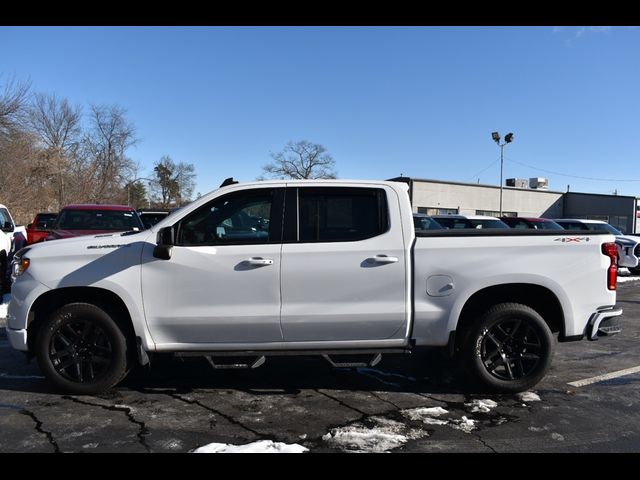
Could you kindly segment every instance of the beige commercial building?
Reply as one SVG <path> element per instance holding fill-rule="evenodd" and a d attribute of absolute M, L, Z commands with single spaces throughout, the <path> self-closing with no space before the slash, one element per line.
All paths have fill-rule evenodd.
<path fill-rule="evenodd" d="M 506 216 L 558 218 L 585 218 L 603 220 L 626 232 L 636 232 L 636 212 L 639 204 L 636 196 L 608 195 L 585 193 L 552 191 L 545 188 L 532 188 L 528 185 L 538 186 L 532 178 L 526 187 L 520 182 L 521 187 L 504 186 L 502 190 L 502 212 Z M 500 187 L 495 185 L 478 184 L 406 177 L 397 177 L 390 180 L 408 182 L 414 212 L 432 215 L 439 214 L 472 214 L 498 216 L 500 209 Z"/>

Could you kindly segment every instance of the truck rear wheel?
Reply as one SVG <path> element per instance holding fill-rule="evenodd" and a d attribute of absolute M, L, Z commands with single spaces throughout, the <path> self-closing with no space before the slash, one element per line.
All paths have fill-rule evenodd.
<path fill-rule="evenodd" d="M 494 306 L 474 322 L 463 346 L 464 360 L 469 371 L 482 385 L 494 391 L 509 393 L 524 391 L 536 385 L 544 376 L 550 366 L 553 354 L 554 337 L 544 319 L 534 310 L 528 306 L 516 303 L 502 303 Z"/>
<path fill-rule="evenodd" d="M 38 330 L 35 346 L 35 352 L 40 368 L 48 380 L 56 387 L 66 393 L 82 395 L 92 395 L 102 393 L 119 383 L 127 373 L 127 344 L 125 336 L 112 318 L 104 311 L 95 305 L 84 303 L 72 303 L 62 307 L 52 314 Z"/>

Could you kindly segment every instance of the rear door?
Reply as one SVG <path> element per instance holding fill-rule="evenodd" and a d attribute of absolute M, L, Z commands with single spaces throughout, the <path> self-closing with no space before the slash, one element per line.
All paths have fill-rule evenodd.
<path fill-rule="evenodd" d="M 390 187 L 287 187 L 285 234 L 282 256 L 282 329 L 285 342 L 318 342 L 397 339 L 405 336 L 407 308 L 406 262 L 398 196 Z"/>

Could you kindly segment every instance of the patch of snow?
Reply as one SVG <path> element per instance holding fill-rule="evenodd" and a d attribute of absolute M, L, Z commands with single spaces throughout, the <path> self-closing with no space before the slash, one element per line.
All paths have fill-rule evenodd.
<path fill-rule="evenodd" d="M 469 403 L 464 403 L 465 407 L 470 408 L 471 413 L 475 413 L 478 412 L 483 413 L 487 413 L 498 406 L 497 402 L 490 399 L 475 399 Z"/>
<path fill-rule="evenodd" d="M 218 443 L 212 443 L 195 449 L 191 453 L 300 453 L 307 452 L 309 449 L 297 444 L 287 444 L 280 442 L 274 442 L 270 440 L 261 440 L 255 442 L 243 445 L 237 445 Z"/>
<path fill-rule="evenodd" d="M 450 420 L 450 425 L 452 428 L 460 430 L 466 433 L 470 433 L 471 431 L 475 429 L 475 425 L 476 421 L 472 419 L 468 419 L 465 415 L 459 420 Z"/>
<path fill-rule="evenodd" d="M 82 448 L 87 449 L 93 449 L 98 447 L 100 445 L 97 443 L 90 443 L 83 445 Z"/>
<path fill-rule="evenodd" d="M 556 440 L 557 441 L 564 441 L 564 436 L 555 432 L 551 434 L 552 439 Z"/>
<path fill-rule="evenodd" d="M 640 280 L 640 276 L 636 275 L 629 277 L 618 277 L 618 283 L 634 282 Z"/>
<path fill-rule="evenodd" d="M 11 294 L 6 294 L 2 296 L 2 300 L 0 304 L 0 319 L 6 319 L 7 315 L 7 313 L 8 305 L 11 299 Z"/>
<path fill-rule="evenodd" d="M 371 417 L 370 420 L 374 422 L 375 426 L 369 427 L 361 423 L 357 423 L 346 427 L 335 428 L 322 437 L 323 440 L 338 447 L 348 451 L 362 453 L 382 453 L 402 446 L 410 440 L 419 438 L 429 435 L 422 430 L 409 428 L 402 423 L 379 417 Z"/>
<path fill-rule="evenodd" d="M 541 399 L 536 393 L 527 391 L 527 392 L 518 393 L 516 396 L 520 402 L 532 402 L 541 401 Z"/>
<path fill-rule="evenodd" d="M 425 420 L 433 420 L 433 417 L 438 417 L 450 413 L 442 407 L 422 407 L 418 408 L 403 410 L 401 411 L 402 415 L 409 418 L 413 420 L 423 421 L 424 423 L 439 424 L 445 424 L 448 422 L 440 423 L 432 423 Z M 440 419 L 439 422 L 443 422 Z"/>

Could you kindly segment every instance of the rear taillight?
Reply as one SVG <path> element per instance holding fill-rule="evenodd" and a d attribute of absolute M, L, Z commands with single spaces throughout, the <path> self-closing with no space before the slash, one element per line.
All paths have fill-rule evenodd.
<path fill-rule="evenodd" d="M 610 265 L 607 272 L 607 286 L 609 290 L 616 290 L 617 282 L 617 265 L 618 249 L 616 243 L 604 243 L 602 246 L 602 253 L 610 258 Z"/>

